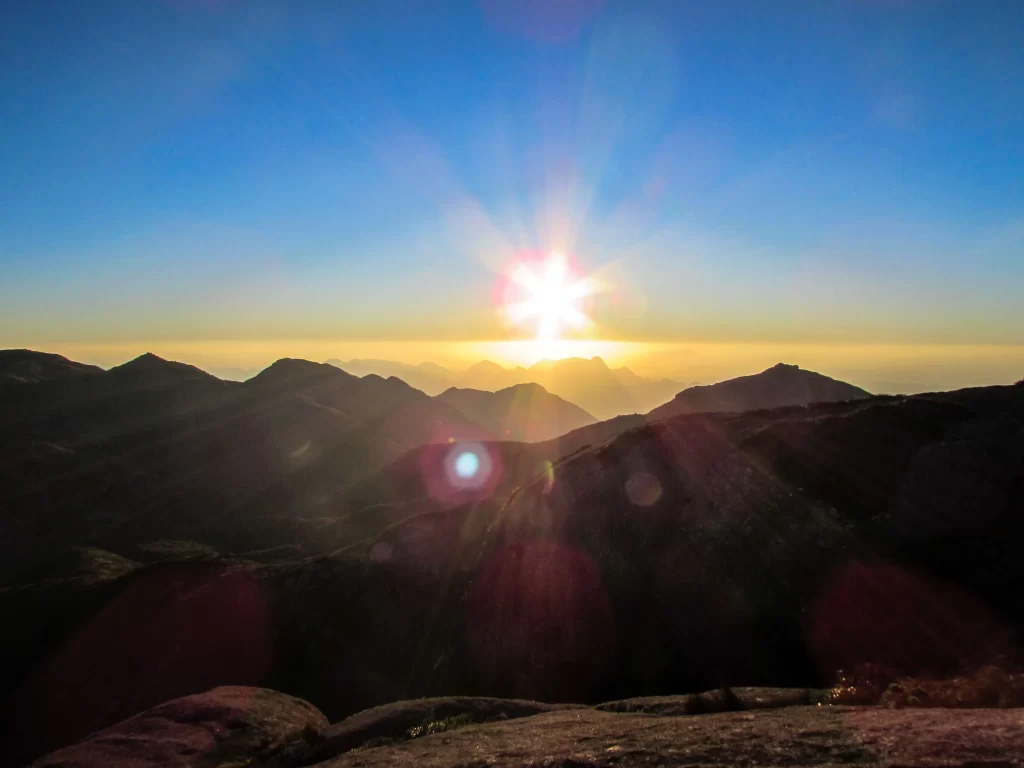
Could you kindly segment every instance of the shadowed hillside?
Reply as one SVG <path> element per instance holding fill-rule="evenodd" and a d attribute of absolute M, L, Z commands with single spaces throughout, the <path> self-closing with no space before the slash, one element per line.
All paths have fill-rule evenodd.
<path fill-rule="evenodd" d="M 381 468 L 414 447 L 456 435 L 479 435 L 483 431 L 455 409 L 395 379 L 357 378 L 331 366 L 283 359 L 245 383 L 223 382 L 195 368 L 146 355 L 124 365 L 92 375 L 19 385 L 0 402 L 0 504 L 6 511 L 0 530 L 13 551 L 3 564 L 3 581 L 69 546 L 90 545 L 117 549 L 156 539 L 197 539 L 234 552 L 260 549 L 316 537 L 307 530 L 331 494 Z"/>
<path fill-rule="evenodd" d="M 126 549 L 79 554 L 52 569 L 52 577 L 0 591 L 0 615 L 30 617 L 4 636 L 5 688 L 16 693 L 21 732 L 39 734 L 54 690 L 63 690 L 65 740 L 172 696 L 229 683 L 264 684 L 310 699 L 332 719 L 374 704 L 422 695 L 473 694 L 584 702 L 705 689 L 725 684 L 825 685 L 838 670 L 866 664 L 902 672 L 948 674 L 996 659 L 1014 659 L 1024 622 L 1017 586 L 1024 578 L 1016 543 L 1024 536 L 1024 388 L 996 387 L 911 397 L 887 397 L 741 413 L 690 414 L 638 426 L 548 465 L 543 444 L 477 443 L 499 476 L 469 488 L 444 485 L 449 458 L 468 448 L 437 442 L 407 454 L 382 472 L 333 497 L 339 516 L 316 535 L 324 547 L 351 542 L 339 556 L 287 563 L 257 552 L 240 559 L 220 559 L 197 548 L 184 562 L 144 565 Z"/>

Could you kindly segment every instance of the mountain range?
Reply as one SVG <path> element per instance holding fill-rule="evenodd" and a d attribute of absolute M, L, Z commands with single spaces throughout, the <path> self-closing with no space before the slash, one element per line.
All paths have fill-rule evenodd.
<path fill-rule="evenodd" d="M 6 748 L 17 750 L 20 763 L 166 699 L 226 684 L 267 685 L 309 699 L 332 720 L 395 699 L 453 694 L 593 702 L 733 685 L 829 686 L 838 668 L 943 674 L 1014 657 L 1024 620 L 1018 593 L 1024 574 L 1016 546 L 1024 532 L 1024 385 L 913 396 L 870 396 L 787 365 L 677 398 L 686 408 L 731 406 L 725 411 L 629 416 L 593 423 L 543 442 L 491 441 L 484 425 L 455 406 L 478 408 L 481 395 L 432 398 L 397 379 L 356 377 L 325 364 L 282 359 L 246 383 L 223 382 L 195 368 L 146 356 L 106 372 L 33 352 L 0 352 L 0 538 L 6 546 L 0 593 L 0 680 Z M 837 403 L 792 402 L 843 395 Z"/>
<path fill-rule="evenodd" d="M 332 365 L 284 358 L 243 383 L 223 381 L 199 369 L 148 354 L 106 371 L 57 356 L 23 350 L 0 351 L 0 429 L 0 504 L 12 513 L 0 520 L 0 534 L 19 545 L 3 565 L 7 578 L 67 545 L 89 544 L 116 549 L 148 541 L 200 539 L 222 551 L 239 552 L 281 545 L 342 547 L 350 545 L 349 522 L 369 536 L 353 508 L 366 482 L 376 489 L 375 475 L 390 465 L 416 465 L 414 474 L 437 477 L 454 470 L 442 466 L 454 445 L 517 441 L 494 451 L 501 459 L 483 487 L 448 487 L 446 505 L 462 503 L 512 487 L 535 472 L 540 462 L 554 462 L 585 445 L 602 443 L 652 417 L 637 415 L 598 422 L 588 412 L 534 384 L 520 384 L 495 392 L 452 387 L 433 398 L 395 377 L 355 376 Z M 735 408 L 864 395 L 862 391 L 834 382 L 832 389 L 818 387 L 820 376 L 791 367 L 780 382 L 778 369 L 709 388 L 728 393 Z M 601 361 L 571 360 L 533 367 L 536 373 L 581 378 L 590 370 L 611 372 Z M 375 514 L 371 532 L 408 508 L 399 503 L 391 512 Z"/>
<path fill-rule="evenodd" d="M 611 369 L 600 356 L 589 359 L 573 358 L 558 360 L 543 360 L 529 367 L 505 368 L 491 361 L 480 361 L 463 372 L 455 372 L 432 363 L 425 363 L 415 366 L 383 360 L 330 360 L 326 361 L 356 375 L 376 374 L 397 376 L 413 386 L 429 394 L 438 394 L 451 387 L 489 391 L 497 391 L 521 384 L 539 384 L 549 392 L 577 405 L 598 419 L 606 419 L 628 413 L 644 413 L 670 400 L 682 387 L 680 383 L 666 379 L 659 380 L 642 377 L 625 367 Z"/>

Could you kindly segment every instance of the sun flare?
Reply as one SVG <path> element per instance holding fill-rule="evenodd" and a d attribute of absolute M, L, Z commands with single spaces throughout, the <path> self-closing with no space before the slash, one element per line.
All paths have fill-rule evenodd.
<path fill-rule="evenodd" d="M 595 291 L 591 280 L 574 274 L 565 255 L 555 250 L 546 260 L 532 264 L 523 262 L 518 264 L 511 273 L 510 279 L 517 295 L 509 300 L 506 305 L 509 320 L 513 325 L 520 326 L 536 322 L 535 337 L 538 342 L 552 342 L 560 340 L 564 331 L 568 329 L 582 331 L 591 323 L 582 306 L 583 300 Z"/>

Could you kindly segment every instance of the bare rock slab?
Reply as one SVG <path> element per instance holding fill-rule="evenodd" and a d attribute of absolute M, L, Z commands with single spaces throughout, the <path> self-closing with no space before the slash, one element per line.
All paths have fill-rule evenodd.
<path fill-rule="evenodd" d="M 320 763 L 343 753 L 366 746 L 400 742 L 430 734 L 435 725 L 447 730 L 452 727 L 529 717 L 540 713 L 576 709 L 572 704 L 550 704 L 531 701 L 485 697 L 451 696 L 400 701 L 372 708 L 356 714 L 330 726 L 315 743 L 281 755 L 271 764 L 276 768 L 293 768 Z"/>
<path fill-rule="evenodd" d="M 846 765 L 911 768 L 1024 768 L 1024 710 L 891 710 L 875 708 L 795 706 L 784 708 L 690 716 L 664 716 L 617 713 L 588 709 L 555 711 L 515 720 L 470 726 L 388 746 L 357 749 L 318 765 L 324 768 L 372 768 L 378 766 L 423 766 L 427 768 L 478 768 L 500 766 L 599 768 L 606 766 L 824 766 Z"/>
<path fill-rule="evenodd" d="M 53 752 L 34 763 L 35 768 L 153 768 L 171 765 L 195 768 L 222 768 L 246 765 L 303 742 L 315 740 L 327 727 L 327 720 L 319 710 L 303 700 L 267 689 L 231 686 L 172 700 L 91 735 L 81 742 Z"/>

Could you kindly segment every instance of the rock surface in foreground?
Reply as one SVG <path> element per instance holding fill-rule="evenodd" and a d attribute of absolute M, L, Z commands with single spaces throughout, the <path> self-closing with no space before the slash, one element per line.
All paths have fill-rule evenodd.
<path fill-rule="evenodd" d="M 1014 768 L 1024 765 L 1024 710 L 890 710 L 875 708 L 799 706 L 777 709 L 678 717 L 610 713 L 591 709 L 555 711 L 517 720 L 471 726 L 390 746 L 359 749 L 319 765 L 326 768 L 408 765 L 438 768 L 479 768 L 483 766 L 515 766 L 593 768 L 605 766 L 798 766 L 858 765 L 863 766 Z"/>
<path fill-rule="evenodd" d="M 576 767 L 681 765 L 782 766 L 899 766 L 905 768 L 1024 768 L 1024 709 L 895 709 L 817 705 L 826 692 L 789 689 L 745 688 L 686 696 L 628 699 L 591 707 L 476 697 L 449 697 L 403 701 L 367 710 L 328 727 L 322 715 L 307 702 L 264 689 L 229 687 L 171 701 L 54 753 L 36 763 L 34 768 L 147 768 L 160 765 L 184 765 L 196 767 L 337 768 L 403 765 L 442 768 L 480 768 L 484 766 Z"/>
<path fill-rule="evenodd" d="M 216 768 L 231 764 L 244 765 L 255 759 L 262 759 L 304 740 L 314 738 L 327 727 L 327 721 L 316 708 L 302 700 L 270 690 L 245 687 L 220 687 L 205 693 L 175 699 L 94 734 L 81 742 L 54 752 L 35 763 L 35 768 L 113 768 L 120 765 L 141 768 L 171 765 L 186 765 L 192 768 Z"/>

